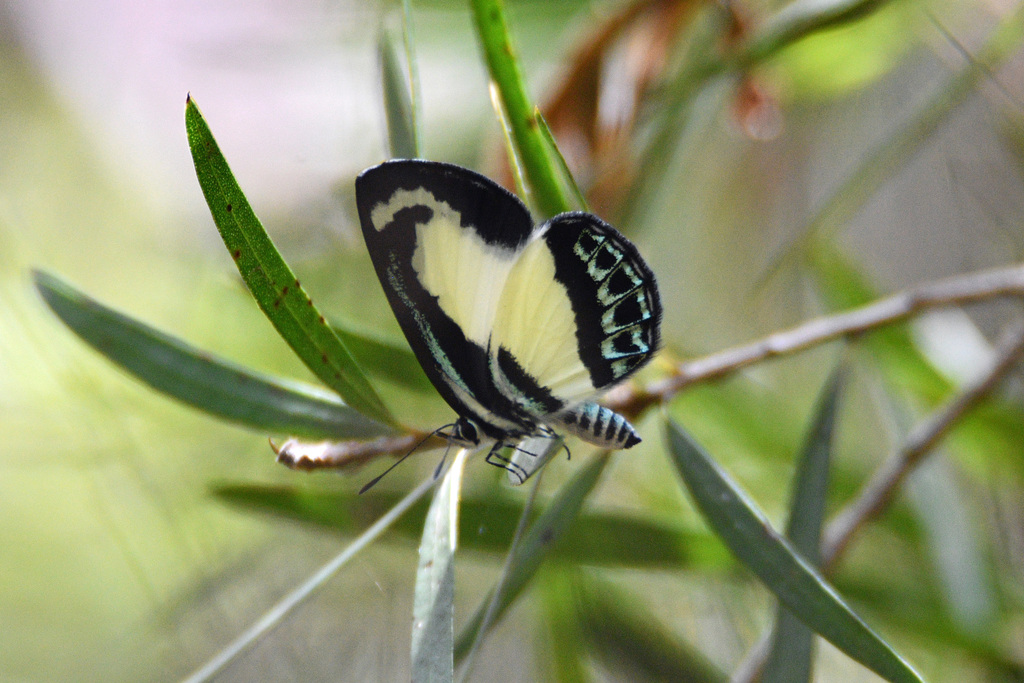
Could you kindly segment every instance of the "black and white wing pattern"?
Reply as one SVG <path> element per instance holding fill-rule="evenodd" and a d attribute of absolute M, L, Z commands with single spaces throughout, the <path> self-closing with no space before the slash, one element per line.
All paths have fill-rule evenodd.
<path fill-rule="evenodd" d="M 564 213 L 535 228 L 527 209 L 516 197 L 483 176 L 454 165 L 414 160 L 395 160 L 366 170 L 355 181 L 361 227 L 374 267 L 401 328 L 429 378 L 460 418 L 456 430 L 464 437 L 478 432 L 502 445 L 526 438 L 544 438 L 555 427 L 605 447 L 629 447 L 640 439 L 625 418 L 588 400 L 625 378 L 648 361 L 658 347 L 661 309 L 655 278 L 632 244 L 610 225 L 587 213 Z"/>
<path fill-rule="evenodd" d="M 622 380 L 644 364 L 658 348 L 661 305 L 654 277 L 631 243 L 609 225 L 589 213 L 563 213 L 540 226 L 531 236 L 506 280 L 499 306 L 501 313 L 494 321 L 490 349 L 496 382 L 506 395 L 515 396 L 540 422 L 556 422 L 578 436 L 601 445 L 624 447 L 632 445 L 626 437 L 627 431 L 638 440 L 625 420 L 614 420 L 611 412 L 583 402 Z M 614 426 L 619 431 L 605 435 Z"/>
<path fill-rule="evenodd" d="M 397 320 L 429 379 L 460 417 L 470 417 L 485 434 L 493 439 L 533 431 L 534 420 L 498 390 L 490 375 L 487 348 L 504 281 L 534 229 L 529 213 L 516 197 L 484 177 L 457 166 L 425 161 L 404 160 L 387 162 L 364 171 L 356 180 L 356 198 L 363 234 L 376 271 Z"/>

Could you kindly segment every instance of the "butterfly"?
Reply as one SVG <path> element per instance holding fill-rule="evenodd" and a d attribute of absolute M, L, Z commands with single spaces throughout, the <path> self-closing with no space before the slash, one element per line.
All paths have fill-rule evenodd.
<path fill-rule="evenodd" d="M 458 417 L 444 436 L 465 447 L 493 443 L 486 461 L 507 469 L 512 483 L 523 483 L 562 443 L 563 432 L 605 448 L 628 448 L 640 442 L 640 437 L 625 417 L 592 401 L 596 396 L 640 369 L 658 349 L 662 309 L 655 277 L 632 244 L 613 227 L 590 213 L 568 212 L 536 225 L 520 199 L 484 176 L 456 165 L 422 160 L 391 160 L 361 172 L 355 182 L 358 213 L 367 249 L 394 315 L 428 378 Z M 501 455 L 508 446 L 513 456 Z"/>

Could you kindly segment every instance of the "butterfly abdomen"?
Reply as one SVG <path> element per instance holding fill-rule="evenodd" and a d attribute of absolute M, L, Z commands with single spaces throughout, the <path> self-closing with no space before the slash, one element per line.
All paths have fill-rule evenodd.
<path fill-rule="evenodd" d="M 624 417 L 610 409 L 595 403 L 585 402 L 554 416 L 553 421 L 570 433 L 590 443 L 601 447 L 618 449 L 629 448 L 639 443 L 641 439 L 634 428 Z"/>

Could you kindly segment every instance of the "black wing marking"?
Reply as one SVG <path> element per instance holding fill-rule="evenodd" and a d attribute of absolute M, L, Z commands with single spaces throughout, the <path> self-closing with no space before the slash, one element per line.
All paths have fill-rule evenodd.
<path fill-rule="evenodd" d="M 632 243 L 614 228 L 591 214 L 573 212 L 556 216 L 543 226 L 543 238 L 554 256 L 556 279 L 565 286 L 574 312 L 580 358 L 590 374 L 593 386 L 599 390 L 620 381 L 638 369 L 652 357 L 660 344 L 660 323 L 662 310 L 655 277 Z"/>
<path fill-rule="evenodd" d="M 463 227 L 474 230 L 485 242 L 511 249 L 519 249 L 533 232 L 534 224 L 528 210 L 516 196 L 486 177 L 457 165 L 421 160 L 391 160 L 365 170 L 356 178 L 356 195 L 364 236 L 368 234 L 370 212 L 375 205 L 388 202 L 399 188 L 412 191 L 422 188 L 446 202 L 463 217 Z"/>

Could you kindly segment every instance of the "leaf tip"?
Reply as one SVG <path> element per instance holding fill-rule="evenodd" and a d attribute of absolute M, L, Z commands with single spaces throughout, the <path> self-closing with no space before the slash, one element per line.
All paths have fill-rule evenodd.
<path fill-rule="evenodd" d="M 186 95 L 185 109 L 186 119 L 187 120 L 197 117 L 202 118 L 197 105 L 189 90 Z"/>
<path fill-rule="evenodd" d="M 46 304 L 52 308 L 54 307 L 54 302 L 62 293 L 66 295 L 64 284 L 54 275 L 44 270 L 35 268 L 31 270 L 31 275 L 34 287 Z"/>

